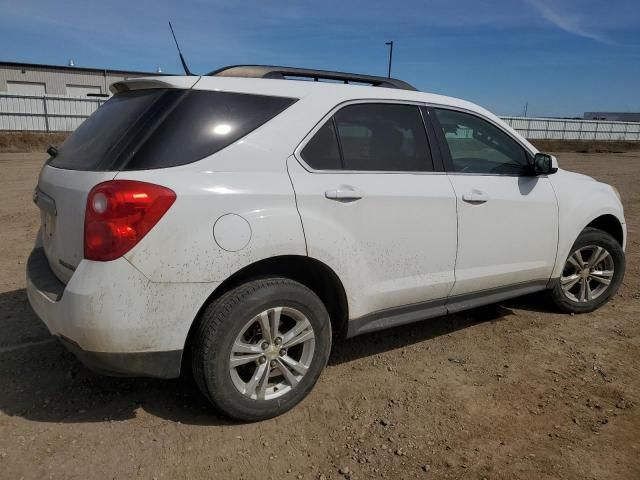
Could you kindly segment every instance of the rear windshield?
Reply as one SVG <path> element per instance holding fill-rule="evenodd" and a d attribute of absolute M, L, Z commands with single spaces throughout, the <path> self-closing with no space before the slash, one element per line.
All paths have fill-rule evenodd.
<path fill-rule="evenodd" d="M 297 99 L 225 92 L 168 89 L 131 90 L 118 94 L 110 99 L 76 129 L 72 135 L 59 147 L 57 155 L 48 162 L 51 166 L 64 169 L 100 171 L 154 169 L 181 165 L 197 161 L 222 149 L 251 132 L 290 106 Z"/>

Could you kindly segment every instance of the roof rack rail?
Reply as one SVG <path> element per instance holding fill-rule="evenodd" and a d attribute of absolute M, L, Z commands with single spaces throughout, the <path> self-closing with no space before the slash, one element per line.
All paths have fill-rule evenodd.
<path fill-rule="evenodd" d="M 417 89 L 408 83 L 398 79 L 384 77 L 341 72 L 310 69 L 292 67 L 259 65 L 234 65 L 221 68 L 206 74 L 210 76 L 260 78 L 276 79 L 299 78 L 313 79 L 313 81 L 328 80 L 341 81 L 347 84 L 351 83 L 364 84 L 380 87 L 393 88 L 416 91 Z"/>

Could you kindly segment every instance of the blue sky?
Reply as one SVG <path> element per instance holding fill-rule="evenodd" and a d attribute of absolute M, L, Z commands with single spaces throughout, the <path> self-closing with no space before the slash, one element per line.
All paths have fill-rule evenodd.
<path fill-rule="evenodd" d="M 79 1 L 0 0 L 0 60 L 60 64 L 73 58 L 77 66 L 155 71 L 158 65 L 166 72 L 182 72 L 166 22 L 171 19 L 192 72 L 204 73 L 224 65 L 245 63 L 278 64 L 386 75 L 387 51 L 384 41 L 395 40 L 393 76 L 407 80 L 422 90 L 457 96 L 476 102 L 500 114 L 521 114 L 526 101 L 530 114 L 571 115 L 593 110 L 640 111 L 640 0 L 465 0 L 383 1 L 369 0 L 315 1 L 247 0 L 239 1 L 201 0 L 180 2 L 173 0 Z"/>

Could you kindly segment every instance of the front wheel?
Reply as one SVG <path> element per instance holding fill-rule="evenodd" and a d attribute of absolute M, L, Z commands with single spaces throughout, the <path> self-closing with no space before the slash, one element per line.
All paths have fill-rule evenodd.
<path fill-rule="evenodd" d="M 621 246 L 610 234 L 595 228 L 587 228 L 580 235 L 574 244 L 566 261 L 560 278 L 556 279 L 551 294 L 552 301 L 561 310 L 571 313 L 584 313 L 593 311 L 608 301 L 617 291 L 623 280 L 625 269 L 625 256 Z"/>
<path fill-rule="evenodd" d="M 331 347 L 331 327 L 328 313 L 322 301 L 308 288 L 292 280 L 281 278 L 253 280 L 226 293 L 207 307 L 201 317 L 194 339 L 192 366 L 195 380 L 203 393 L 223 413 L 238 420 L 255 421 L 270 418 L 281 414 L 292 408 L 310 392 L 327 362 Z"/>

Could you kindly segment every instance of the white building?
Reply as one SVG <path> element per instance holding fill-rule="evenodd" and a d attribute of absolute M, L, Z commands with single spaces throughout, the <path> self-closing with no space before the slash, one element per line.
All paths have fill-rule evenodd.
<path fill-rule="evenodd" d="M 128 78 L 153 75 L 159 75 L 158 73 L 91 68 L 10 62 L 0 62 L 0 93 L 22 95 L 45 96 L 64 96 L 81 97 L 110 94 L 108 88 L 111 83 Z"/>

